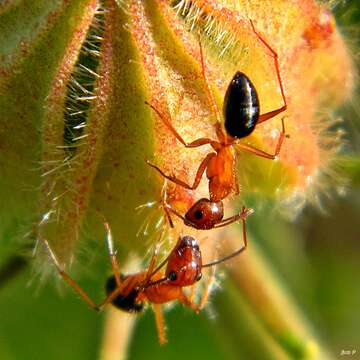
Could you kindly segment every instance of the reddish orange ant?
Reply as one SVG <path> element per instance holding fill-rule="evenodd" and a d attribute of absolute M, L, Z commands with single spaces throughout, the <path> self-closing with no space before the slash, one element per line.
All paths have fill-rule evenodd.
<path fill-rule="evenodd" d="M 223 108 L 225 133 L 222 128 L 219 110 L 212 94 L 210 86 L 206 76 L 204 56 L 200 41 L 200 49 L 202 73 L 206 86 L 208 100 L 215 113 L 216 121 L 216 132 L 218 140 L 214 140 L 207 138 L 200 138 L 189 143 L 184 140 L 171 124 L 171 120 L 154 106 L 146 102 L 157 114 L 164 124 L 183 145 L 188 148 L 194 148 L 209 144 L 215 152 L 208 153 L 198 168 L 193 185 L 191 185 L 173 176 L 167 175 L 157 166 L 147 161 L 149 165 L 157 170 L 162 176 L 186 189 L 195 190 L 198 186 L 205 171 L 209 184 L 209 199 L 203 198 L 197 201 L 187 212 L 184 217 L 163 200 L 164 208 L 171 225 L 170 212 L 183 219 L 184 223 L 199 229 L 209 229 L 224 226 L 243 218 L 251 209 L 223 220 L 224 213 L 222 200 L 232 192 L 240 194 L 235 172 L 236 158 L 235 145 L 238 149 L 252 153 L 258 156 L 274 160 L 279 154 L 285 135 L 284 119 L 282 119 L 282 130 L 274 154 L 267 153 L 250 145 L 239 143 L 238 140 L 246 137 L 252 133 L 257 125 L 274 117 L 287 109 L 287 105 L 280 73 L 277 54 L 255 29 L 252 21 L 250 20 L 251 27 L 258 39 L 271 53 L 274 59 L 277 77 L 284 105 L 280 108 L 261 115 L 258 95 L 254 85 L 244 73 L 237 71 L 228 87 L 225 95 Z"/>
<path fill-rule="evenodd" d="M 198 313 L 205 304 L 209 293 L 210 282 L 206 287 L 199 304 L 195 304 L 183 291 L 183 287 L 192 286 L 202 278 L 202 269 L 214 266 L 235 257 L 245 250 L 247 246 L 245 219 L 242 219 L 244 245 L 233 253 L 218 260 L 203 265 L 200 248 L 196 240 L 190 236 L 181 236 L 167 258 L 156 267 L 157 254 L 155 250 L 147 270 L 137 273 L 123 276 L 120 272 L 114 249 L 111 231 L 109 224 L 105 222 L 108 250 L 112 266 L 113 275 L 109 277 L 106 283 L 106 297 L 98 306 L 95 303 L 75 280 L 67 274 L 58 261 L 47 240 L 40 238 L 59 274 L 82 298 L 93 310 L 100 311 L 106 305 L 110 303 L 122 310 L 131 313 L 136 313 L 142 310 L 145 302 L 152 303 L 155 314 L 160 344 L 166 343 L 163 318 L 160 305 L 175 300 L 179 301 Z M 162 276 L 159 271 L 166 265 L 166 270 Z"/>

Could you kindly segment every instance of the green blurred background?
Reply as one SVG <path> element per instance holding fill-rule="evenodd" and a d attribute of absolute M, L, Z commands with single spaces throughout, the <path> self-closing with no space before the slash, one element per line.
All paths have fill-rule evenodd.
<path fill-rule="evenodd" d="M 346 159 L 339 168 L 350 178 L 350 185 L 342 196 L 334 195 L 332 199 L 324 199 L 322 203 L 326 212 L 307 206 L 295 221 L 287 221 L 272 210 L 272 204 L 263 204 L 251 221 L 250 233 L 287 291 L 315 329 L 319 338 L 334 358 L 360 359 L 360 186 L 360 135 L 358 95 L 349 104 L 338 112 L 345 120 L 342 125 L 347 132 L 343 155 Z M 51 283 L 39 283 L 39 278 L 34 275 L 30 266 L 24 265 L 18 273 L 10 278 L 11 270 L 6 268 L 7 256 L 0 260 L 2 267 L 0 274 L 0 359 L 98 359 L 104 324 L 104 315 L 92 312 L 71 292 L 63 287 L 59 290 Z M 210 306 L 200 315 L 193 314 L 191 310 L 177 305 L 165 314 L 168 331 L 168 344 L 162 347 L 158 344 L 153 314 L 150 310 L 139 316 L 130 345 L 129 359 L 256 359 L 297 358 L 294 352 L 292 356 L 269 351 L 268 335 L 231 279 L 226 279 L 212 296 Z M 358 0 L 339 2 L 335 9 L 338 23 L 356 53 L 359 46 L 359 30 L 360 12 Z M 89 270 L 80 283 L 94 294 L 102 294 L 103 290 L 98 278 Z M 90 265 L 108 272 L 105 256 L 93 259 Z M 351 356 L 341 356 L 342 350 L 357 351 Z M 9 243 L 13 234 L 9 234 Z M 23 258 L 19 257 L 20 266 Z"/>

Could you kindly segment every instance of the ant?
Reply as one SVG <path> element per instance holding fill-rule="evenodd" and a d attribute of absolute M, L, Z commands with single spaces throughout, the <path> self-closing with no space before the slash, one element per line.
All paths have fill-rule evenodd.
<path fill-rule="evenodd" d="M 144 302 L 151 303 L 155 314 L 160 344 L 164 344 L 166 341 L 161 304 L 176 300 L 198 313 L 204 306 L 208 297 L 211 283 L 208 283 L 200 300 L 199 304 L 195 304 L 183 291 L 184 287 L 192 286 L 202 278 L 202 269 L 209 268 L 235 257 L 244 251 L 247 246 L 245 219 L 242 219 L 243 225 L 243 235 L 244 245 L 232 253 L 222 258 L 203 265 L 200 248 L 196 239 L 190 236 L 180 236 L 175 246 L 166 258 L 156 268 L 157 254 L 156 249 L 146 270 L 135 274 L 124 275 L 120 273 L 113 244 L 112 234 L 108 223 L 104 223 L 107 235 L 107 245 L 112 267 L 113 275 L 108 278 L 105 285 L 106 297 L 98 306 L 74 279 L 66 273 L 46 239 L 39 237 L 46 249 L 52 262 L 60 275 L 81 297 L 93 310 L 100 311 L 106 305 L 110 303 L 121 310 L 130 313 L 138 313 L 144 309 Z M 162 276 L 159 272 L 166 264 L 166 269 Z"/>
<path fill-rule="evenodd" d="M 214 151 L 207 154 L 199 166 L 193 184 L 191 185 L 173 176 L 165 174 L 159 167 L 147 161 L 149 165 L 158 171 L 163 177 L 188 190 L 195 190 L 199 185 L 205 170 L 206 176 L 209 181 L 209 199 L 203 198 L 197 201 L 187 212 L 184 217 L 180 214 L 167 203 L 163 201 L 164 208 L 168 219 L 172 223 L 169 212 L 183 219 L 184 223 L 197 229 L 209 229 L 224 226 L 241 219 L 253 209 L 243 210 L 242 213 L 223 220 L 224 213 L 222 201 L 232 192 L 239 195 L 239 187 L 236 177 L 235 169 L 236 161 L 236 153 L 235 148 L 248 152 L 267 159 L 275 160 L 279 155 L 284 138 L 289 136 L 285 134 L 284 118 L 282 121 L 282 128 L 274 154 L 271 154 L 247 144 L 239 143 L 238 140 L 246 137 L 252 133 L 257 125 L 273 118 L 287 109 L 287 105 L 278 63 L 278 55 L 256 30 L 250 19 L 251 27 L 258 39 L 270 52 L 274 59 L 276 72 L 284 105 L 277 109 L 260 115 L 260 106 L 256 88 L 248 77 L 240 71 L 236 72 L 227 89 L 224 100 L 223 110 L 225 132 L 221 125 L 221 117 L 206 76 L 205 63 L 201 42 L 199 40 L 202 74 L 206 87 L 207 96 L 216 118 L 216 129 L 217 141 L 209 138 L 200 138 L 189 143 L 185 141 L 171 124 L 171 118 L 165 115 L 153 105 L 146 102 L 160 118 L 164 124 L 181 143 L 187 148 L 194 148 L 210 144 Z"/>
<path fill-rule="evenodd" d="M 202 198 L 195 202 L 187 211 L 184 216 L 182 215 L 167 202 L 167 195 L 166 190 L 163 190 L 162 206 L 165 212 L 166 217 L 172 229 L 174 226 L 170 213 L 174 214 L 178 217 L 187 225 L 199 230 L 210 230 L 210 229 L 223 227 L 240 220 L 245 220 L 246 217 L 254 213 L 254 209 L 242 207 L 241 212 L 225 219 L 223 219 L 224 215 L 224 206 L 222 201 L 212 201 L 206 198 Z"/>

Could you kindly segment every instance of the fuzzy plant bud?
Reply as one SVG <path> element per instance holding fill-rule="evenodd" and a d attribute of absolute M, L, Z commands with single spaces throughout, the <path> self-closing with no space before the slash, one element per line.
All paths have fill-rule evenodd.
<path fill-rule="evenodd" d="M 1 167 L 1 238 L 18 237 L 30 232 L 33 238 L 47 239 L 62 262 L 70 261 L 80 238 L 104 239 L 104 217 L 110 225 L 120 258 L 133 249 L 143 254 L 157 240 L 156 229 L 167 227 L 160 204 L 165 188 L 169 203 L 183 214 L 199 197 L 207 197 L 207 180 L 203 179 L 195 193 L 167 182 L 144 161 L 149 160 L 168 173 L 192 185 L 199 164 L 209 152 L 209 147 L 185 148 L 148 104 L 163 114 L 186 142 L 201 138 L 216 138 L 214 105 L 208 102 L 210 91 L 221 114 L 225 92 L 234 74 L 239 70 L 251 79 L 259 96 L 261 114 L 283 106 L 277 71 L 277 61 L 287 104 L 287 111 L 256 127 L 252 135 L 240 141 L 272 153 L 277 143 L 283 118 L 287 136 L 277 160 L 273 161 L 237 151 L 236 160 L 240 195 L 252 193 L 276 198 L 283 203 L 300 204 L 316 199 L 319 192 L 331 182 L 323 177 L 329 174 L 340 140 L 338 134 L 327 131 L 334 123 L 332 111 L 350 96 L 354 69 L 334 19 L 326 5 L 312 1 L 237 1 L 113 1 L 77 0 L 69 2 L 42 2 L 31 14 L 20 5 L 2 4 L 0 13 L 3 29 L 0 75 L 1 109 L 0 163 Z M 277 54 L 277 60 L 255 33 L 250 20 L 259 34 Z M 199 40 L 204 50 L 205 77 L 202 70 Z M 14 27 L 22 35 L 17 37 L 10 35 Z M 228 205 L 235 201 L 230 195 Z"/>
<path fill-rule="evenodd" d="M 286 110 L 256 126 L 251 135 L 238 140 L 242 146 L 233 145 L 234 162 L 226 163 L 226 170 L 234 173 L 237 183 L 224 200 L 225 215 L 230 216 L 234 208 L 244 204 L 245 196 L 256 194 L 259 202 L 268 197 L 291 215 L 296 215 L 307 202 L 319 203 L 320 195 L 340 183 L 334 165 L 341 140 L 341 130 L 336 131 L 335 110 L 351 96 L 355 71 L 349 53 L 333 16 L 325 2 L 310 0 L 208 0 L 88 0 L 56 1 L 40 0 L 31 5 L 20 1 L 4 1 L 0 5 L 0 240 L 3 254 L 29 241 L 36 254 L 40 271 L 57 268 L 67 270 L 72 260 L 102 251 L 110 269 L 108 252 L 117 256 L 121 268 L 134 252 L 142 259 L 156 248 L 164 256 L 173 247 L 179 235 L 194 236 L 200 244 L 204 263 L 238 246 L 242 234 L 237 226 L 205 231 L 195 230 L 176 218 L 172 230 L 164 213 L 164 200 L 182 216 L 200 198 L 209 199 L 208 180 L 205 173 L 195 191 L 185 189 L 180 183 L 193 184 L 201 162 L 213 151 L 209 145 L 193 148 L 184 147 L 179 138 L 186 143 L 205 138 L 218 140 L 219 133 L 225 132 L 223 113 L 224 98 L 230 82 L 238 71 L 250 78 L 259 97 L 260 115 L 286 106 Z M 230 303 L 249 310 L 265 330 L 271 352 L 282 353 L 275 358 L 330 358 L 282 289 L 253 244 L 230 274 L 237 290 L 230 288 Z M 242 151 L 246 145 L 274 154 L 284 123 L 286 137 L 275 161 Z M 158 167 L 166 174 L 182 181 L 177 184 L 163 178 L 147 161 Z M 244 298 L 241 307 L 231 293 L 240 289 Z M 104 280 L 104 271 L 94 271 L 100 280 Z M 211 279 L 209 267 L 203 278 Z M 229 323 L 235 319 L 233 310 Z"/>

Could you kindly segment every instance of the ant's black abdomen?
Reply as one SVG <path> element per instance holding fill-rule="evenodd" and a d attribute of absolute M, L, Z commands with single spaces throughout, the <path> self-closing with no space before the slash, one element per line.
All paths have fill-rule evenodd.
<path fill-rule="evenodd" d="M 228 87 L 224 100 L 224 105 L 223 107 L 225 124 L 225 128 L 228 135 L 235 138 L 242 138 L 252 133 L 257 123 L 259 116 L 259 99 L 255 87 L 247 76 L 241 72 L 237 72 L 234 76 Z"/>
<path fill-rule="evenodd" d="M 132 313 L 135 312 L 139 312 L 143 309 L 144 305 L 142 302 L 136 302 L 136 299 L 139 293 L 139 291 L 135 288 L 130 291 L 130 293 L 125 296 L 120 294 L 111 302 L 114 306 L 124 311 Z M 115 290 L 117 286 L 116 281 L 114 276 L 110 276 L 105 285 L 107 295 L 108 295 Z M 123 275 L 121 279 L 124 279 Z"/>

